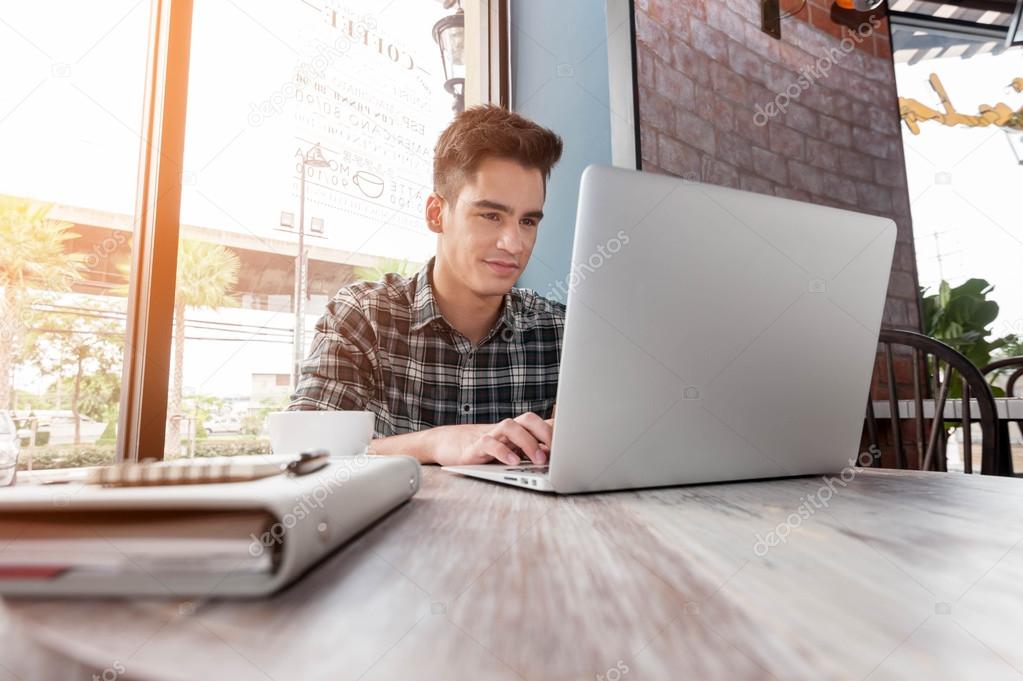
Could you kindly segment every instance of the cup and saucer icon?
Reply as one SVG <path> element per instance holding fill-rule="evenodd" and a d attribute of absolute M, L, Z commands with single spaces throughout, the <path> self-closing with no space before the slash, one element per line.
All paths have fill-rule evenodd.
<path fill-rule="evenodd" d="M 366 197 L 375 199 L 381 196 L 384 190 L 384 180 L 377 175 L 364 170 L 360 170 L 354 174 L 352 179 L 354 183 Z"/>

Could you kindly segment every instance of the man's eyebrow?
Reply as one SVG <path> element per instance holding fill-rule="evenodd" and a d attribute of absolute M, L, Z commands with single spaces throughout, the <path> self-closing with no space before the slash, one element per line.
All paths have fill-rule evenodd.
<path fill-rule="evenodd" d="M 473 208 L 481 208 L 495 210 L 508 214 L 513 214 L 512 208 L 501 203 L 486 199 L 481 199 L 469 203 Z M 542 219 L 544 214 L 542 210 L 537 209 L 525 213 L 522 217 L 534 218 L 538 220 Z"/>

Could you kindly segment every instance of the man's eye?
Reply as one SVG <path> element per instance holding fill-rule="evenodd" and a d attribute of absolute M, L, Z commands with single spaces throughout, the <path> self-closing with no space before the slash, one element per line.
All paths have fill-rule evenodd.
<path fill-rule="evenodd" d="M 536 227 L 538 223 L 535 219 L 528 218 L 523 220 L 522 219 L 521 224 L 531 227 Z"/>
<path fill-rule="evenodd" d="M 494 221 L 498 220 L 498 215 L 495 213 L 483 213 L 485 214 L 481 214 L 481 215 L 484 219 Z"/>

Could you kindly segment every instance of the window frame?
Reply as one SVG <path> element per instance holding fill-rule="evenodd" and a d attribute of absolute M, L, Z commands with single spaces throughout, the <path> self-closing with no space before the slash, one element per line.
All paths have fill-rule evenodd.
<path fill-rule="evenodd" d="M 509 0 L 477 0 L 464 5 L 466 28 L 474 26 L 476 30 L 466 32 L 466 73 L 467 87 L 465 95 L 466 106 L 490 103 L 506 108 L 511 107 L 510 42 Z"/>
<path fill-rule="evenodd" d="M 138 461 L 140 457 L 161 460 L 163 456 L 170 370 L 179 227 L 193 0 L 152 0 L 149 33 L 141 146 L 135 211 L 137 227 L 134 231 L 127 308 L 127 324 L 116 452 L 117 462 Z"/>

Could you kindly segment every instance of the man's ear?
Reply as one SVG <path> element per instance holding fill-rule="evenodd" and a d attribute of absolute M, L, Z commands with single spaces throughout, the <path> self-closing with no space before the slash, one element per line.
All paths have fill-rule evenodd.
<path fill-rule="evenodd" d="M 442 196 L 436 192 L 432 192 L 428 197 L 426 201 L 425 216 L 427 227 L 433 232 L 439 234 L 443 233 L 443 218 L 447 204 L 446 200 Z"/>

